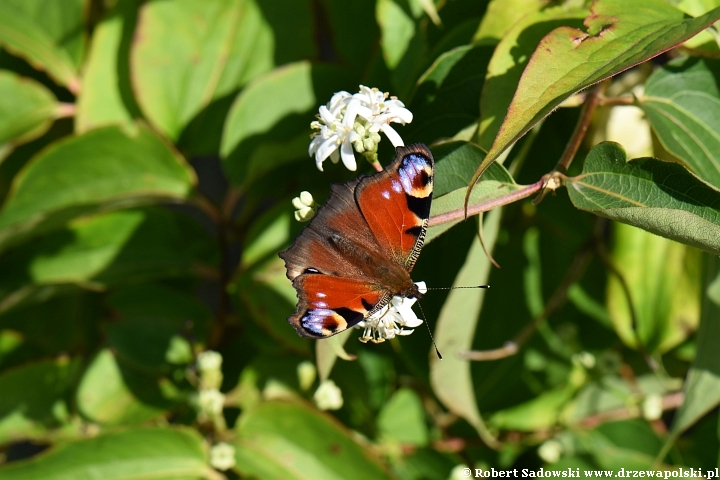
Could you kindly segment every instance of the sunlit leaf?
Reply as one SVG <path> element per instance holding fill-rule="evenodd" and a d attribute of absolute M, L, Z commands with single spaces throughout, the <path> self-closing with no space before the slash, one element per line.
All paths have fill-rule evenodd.
<path fill-rule="evenodd" d="M 378 416 L 378 427 L 382 435 L 393 440 L 417 446 L 427 445 L 428 435 L 421 398 L 411 389 L 398 389 L 384 405 Z"/>
<path fill-rule="evenodd" d="M 197 433 L 188 429 L 152 428 L 140 428 L 104 434 L 97 437 L 80 440 L 62 445 L 41 456 L 27 460 L 4 465 L 0 469 L 0 477 L 9 480 L 21 480 L 39 478 L 50 480 L 58 480 L 71 478 L 77 480 L 88 480 L 100 478 L 108 480 L 128 480 L 142 478 L 165 480 L 184 478 L 215 478 L 207 462 L 207 456 L 202 437 Z"/>
<path fill-rule="evenodd" d="M 311 12 L 305 1 L 288 1 L 274 2 L 272 12 L 263 1 L 245 0 L 213 0 L 201 2 L 184 0 L 175 2 L 151 2 L 144 5 L 141 9 L 131 57 L 133 84 L 140 106 L 153 123 L 175 141 L 189 121 L 212 101 L 233 92 L 257 75 L 274 67 L 276 56 L 293 55 L 296 59 L 312 56 L 314 48 L 311 42 Z M 292 32 L 294 43 L 289 44 L 284 37 Z M 281 54 L 276 48 L 285 47 Z"/>
<path fill-rule="evenodd" d="M 435 394 L 449 411 L 465 419 L 483 435 L 485 427 L 476 402 L 475 391 L 470 370 L 470 361 L 458 357 L 458 352 L 471 350 L 478 319 L 487 290 L 483 289 L 457 289 L 450 292 L 438 318 L 435 330 L 435 339 L 438 349 L 445 357 L 441 361 L 431 354 L 430 367 L 430 381 Z M 475 238 L 466 259 L 453 284 L 460 286 L 477 285 L 486 284 L 492 264 L 485 253 L 479 240 Z M 489 214 L 485 222 L 485 243 L 489 250 L 494 246 L 499 229 L 500 219 L 500 208 Z"/>
<path fill-rule="evenodd" d="M 571 200 L 576 207 L 608 218 L 635 226 L 651 232 L 716 254 L 720 253 L 720 212 L 717 207 L 720 203 L 720 193 L 703 183 L 678 164 L 663 162 L 649 158 L 626 161 L 625 153 L 620 145 L 606 141 L 592 149 L 585 161 L 582 175 L 567 179 L 567 188 Z"/>
<path fill-rule="evenodd" d="M 474 42 L 494 44 L 502 40 L 510 29 L 522 18 L 527 15 L 530 15 L 539 10 L 544 4 L 538 0 L 513 0 L 512 3 L 505 0 L 491 0 L 488 5 L 487 10 L 479 27 L 473 38 Z"/>
<path fill-rule="evenodd" d="M 0 70 L 0 150 L 4 149 L 6 143 L 17 144 L 31 140 L 45 133 L 53 121 L 57 108 L 57 102 L 53 94 L 40 84 L 30 79 L 21 77 L 9 71 Z"/>
<path fill-rule="evenodd" d="M 622 277 L 629 291 L 629 299 L 620 280 L 616 275 L 610 275 L 608 279 L 607 298 L 608 310 L 618 335 L 626 344 L 637 348 L 638 340 L 647 352 L 665 352 L 682 342 L 697 328 L 700 314 L 700 276 L 702 268 L 702 253 L 696 249 L 648 233 L 628 225 L 618 224 L 615 228 L 611 259 L 617 271 Z"/>
<path fill-rule="evenodd" d="M 9 0 L 0 3 L 0 44 L 10 52 L 23 58 L 36 68 L 44 70 L 56 81 L 74 91 L 79 89 L 77 70 L 83 46 L 82 35 L 82 0 L 71 0 L 61 5 L 56 2 L 28 2 Z"/>
<path fill-rule="evenodd" d="M 234 443 L 237 450 L 237 469 L 245 475 L 267 478 L 279 475 L 287 479 L 316 479 L 321 478 L 330 480 L 379 479 L 390 478 L 374 455 L 351 439 L 350 433 L 333 419 L 306 406 L 287 402 L 265 402 L 246 412 L 242 415 L 236 428 L 239 437 Z"/>
<path fill-rule="evenodd" d="M 189 195 L 195 182 L 195 174 L 178 154 L 146 127 L 140 125 L 129 132 L 116 127 L 101 128 L 57 143 L 43 151 L 16 176 L 12 189 L 0 213 L 0 249 L 18 241 L 33 231 L 56 227 L 79 215 L 106 208 L 185 198 Z"/>
<path fill-rule="evenodd" d="M 690 170 L 702 179 L 720 189 L 720 121 L 720 61 L 712 60 L 683 58 L 672 61 L 659 69 L 648 79 L 644 94 L 639 100 L 639 104 L 647 116 L 664 148 L 683 161 Z"/>
<path fill-rule="evenodd" d="M 76 395 L 77 407 L 84 416 L 97 423 L 112 425 L 141 423 L 162 414 L 167 404 L 163 405 L 162 399 L 157 395 L 157 385 L 153 385 L 153 378 L 148 375 L 143 375 L 126 368 L 122 368 L 115 356 L 109 350 L 105 349 L 100 351 L 90 363 L 81 380 Z"/>
<path fill-rule="evenodd" d="M 686 18 L 682 12 L 663 0 L 651 0 L 640 2 L 627 2 L 623 0 L 599 0 L 592 5 L 592 15 L 585 20 L 586 31 L 568 27 L 559 27 L 544 37 L 530 59 L 523 73 L 507 114 L 488 154 L 472 179 L 473 184 L 487 168 L 499 155 L 572 94 L 659 54 L 681 43 L 720 19 L 720 7 L 698 18 Z"/>
<path fill-rule="evenodd" d="M 540 41 L 555 28 L 562 26 L 582 27 L 582 20 L 590 14 L 586 8 L 567 8 L 559 6 L 528 13 L 512 24 L 504 25 L 507 31 L 497 45 L 487 68 L 486 77 L 480 102 L 480 122 L 476 142 L 487 151 L 491 147 L 505 117 L 525 68 Z M 501 9 L 507 15 L 518 15 L 527 11 L 508 8 L 505 1 L 492 2 L 489 8 L 495 3 L 502 5 Z M 489 13 L 483 19 L 488 18 Z"/>
<path fill-rule="evenodd" d="M 134 28 L 138 4 L 138 0 L 125 0 L 118 2 L 115 8 L 94 30 L 83 77 L 83 87 L 78 97 L 75 121 L 76 132 L 83 133 L 98 127 L 114 124 L 129 124 L 134 117 L 140 117 L 131 92 L 127 51 L 123 44 L 128 42 Z"/>

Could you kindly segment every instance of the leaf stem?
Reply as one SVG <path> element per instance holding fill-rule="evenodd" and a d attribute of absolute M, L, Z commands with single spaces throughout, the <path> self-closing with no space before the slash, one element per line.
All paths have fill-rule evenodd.
<path fill-rule="evenodd" d="M 533 184 L 528 185 L 512 193 L 484 202 L 468 207 L 467 212 L 467 217 L 491 210 L 494 208 L 506 205 L 528 197 L 539 191 L 543 186 L 545 182 L 544 178 Z M 466 215 L 464 208 L 434 216 L 429 219 L 429 226 L 433 226 L 465 219 Z"/>
<path fill-rule="evenodd" d="M 562 173 L 566 173 L 584 138 L 593 115 L 600 102 L 604 92 L 608 85 L 608 80 L 602 82 L 589 93 L 584 104 L 579 118 L 572 135 L 560 159 L 556 165 L 554 170 Z"/>

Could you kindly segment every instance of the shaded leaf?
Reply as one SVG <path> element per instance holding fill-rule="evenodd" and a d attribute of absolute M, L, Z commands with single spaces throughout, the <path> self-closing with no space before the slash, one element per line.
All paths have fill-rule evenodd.
<path fill-rule="evenodd" d="M 675 60 L 662 66 L 648 78 L 643 96 L 639 99 L 639 104 L 647 116 L 664 148 L 683 161 L 688 169 L 720 190 L 720 117 L 720 61 L 712 60 L 683 58 Z"/>
<path fill-rule="evenodd" d="M 9 71 L 0 70 L 0 150 L 4 149 L 6 143 L 17 144 L 31 140 L 45 133 L 52 123 L 56 110 L 57 102 L 54 96 L 42 85 L 28 78 L 23 78 Z"/>
<path fill-rule="evenodd" d="M 493 428 L 531 432 L 532 431 L 550 429 L 556 425 L 563 407 L 572 397 L 575 389 L 571 387 L 564 387 L 558 389 L 546 391 L 531 400 L 515 406 L 493 413 L 488 422 Z"/>
<path fill-rule="evenodd" d="M 702 253 L 695 249 L 648 233 L 628 225 L 618 224 L 615 228 L 611 259 L 615 267 L 622 276 L 629 291 L 629 300 L 620 281 L 615 274 L 608 277 L 607 298 L 608 310 L 618 335 L 626 344 L 637 348 L 639 340 L 645 351 L 664 353 L 684 341 L 697 327 L 700 314 L 700 276 L 702 268 Z"/>
<path fill-rule="evenodd" d="M 127 480 L 141 478 L 166 479 L 217 478 L 207 464 L 206 452 L 200 435 L 188 429 L 152 428 L 143 428 L 103 434 L 97 437 L 77 441 L 65 444 L 34 458 L 5 465 L 0 468 L 0 476 L 6 480 L 18 480 L 42 478 L 48 480 L 58 480 L 70 478 L 77 480 L 88 480 L 100 478 L 108 480 Z"/>
<path fill-rule="evenodd" d="M 310 123 L 319 105 L 327 102 L 333 92 L 340 88 L 345 76 L 339 69 L 330 66 L 312 65 L 308 62 L 297 62 L 277 69 L 256 79 L 237 96 L 230 110 L 223 132 L 221 147 L 224 168 L 231 182 L 238 185 L 247 185 L 272 169 L 294 160 L 307 158 L 310 132 Z"/>
<path fill-rule="evenodd" d="M 705 184 L 688 172 L 680 165 L 647 158 L 627 162 L 624 150 L 619 145 L 609 141 L 595 146 L 586 157 L 582 175 L 565 180 L 571 201 L 576 207 L 614 220 L 633 225 L 648 231 L 716 254 L 720 253 L 720 193 Z"/>
<path fill-rule="evenodd" d="M 0 213 L 0 251 L 10 244 L 16 243 L 34 231 L 56 227 L 79 215 L 97 210 L 163 200 L 188 198 L 195 182 L 195 174 L 178 154 L 147 128 L 141 125 L 127 131 L 114 127 L 101 128 L 54 144 L 37 156 L 15 177 L 11 191 Z"/>
<path fill-rule="evenodd" d="M 236 428 L 239 438 L 233 443 L 236 447 L 237 468 L 242 474 L 264 478 L 270 478 L 278 475 L 287 479 L 381 479 L 390 478 L 379 462 L 370 452 L 353 441 L 348 431 L 330 417 L 301 404 L 278 402 L 265 402 L 245 412 L 241 417 Z"/>
<path fill-rule="evenodd" d="M 476 167 L 484 157 L 484 153 L 476 145 L 466 142 L 448 142 L 433 148 L 433 156 L 437 158 L 434 189 L 434 198 L 431 208 L 431 217 L 436 217 L 452 212 L 463 213 L 452 220 L 431 226 L 428 230 L 425 241 L 429 242 L 455 225 L 464 220 L 464 212 L 463 207 L 467 189 L 467 185 Z M 499 164 L 493 164 L 472 193 L 469 206 L 473 206 L 499 198 L 522 189 L 522 185 L 517 185 L 504 167 Z"/>
<path fill-rule="evenodd" d="M 45 13 L 41 7 L 36 18 L 32 13 L 33 6 L 27 4 L 34 3 L 38 6 L 37 2 L 20 2 L 2 1 L 0 5 L 0 44 L 10 52 L 23 58 L 36 68 L 47 72 L 55 81 L 73 91 L 77 91 L 79 87 L 79 80 L 77 76 L 77 67 L 79 63 L 79 57 L 74 59 L 71 55 L 60 43 L 61 38 L 53 38 L 53 33 L 59 33 L 62 38 L 63 31 L 54 32 L 38 20 L 42 19 Z M 77 23 L 71 26 L 81 32 L 81 0 L 72 0 L 67 3 L 67 12 Z M 61 5 L 55 2 L 49 2 L 53 13 L 62 17 L 65 5 Z M 45 16 L 51 24 L 61 24 L 53 14 Z M 27 10 L 23 6 L 30 6 Z"/>
<path fill-rule="evenodd" d="M 67 415 L 70 394 L 80 372 L 80 363 L 78 359 L 61 358 L 57 360 L 47 360 L 9 370 L 0 375 L 0 411 L 0 444 L 21 439 L 43 432 L 46 428 L 57 427 L 67 420 L 63 415 Z M 0 477 L 4 477 L 0 468 Z"/>
<path fill-rule="evenodd" d="M 417 141 L 429 144 L 436 138 L 451 137 L 463 129 L 476 124 L 480 111 L 480 95 L 488 62 L 492 53 L 492 47 L 463 45 L 442 53 L 417 81 L 409 106 L 414 116 L 414 121 L 403 129 L 408 132 L 408 143 Z"/>
<path fill-rule="evenodd" d="M 8 292 L 29 285 L 39 285 L 73 283 L 103 288 L 113 285 L 162 278 L 196 275 L 199 265 L 215 261 L 215 243 L 192 219 L 157 208 L 146 208 L 116 211 L 75 220 L 66 227 L 25 243 L 0 259 L 0 268 L 15 272 L 14 276 L 0 279 L 0 291 Z"/>
<path fill-rule="evenodd" d="M 521 78 L 507 114 L 488 154 L 472 179 L 473 184 L 499 155 L 572 94 L 657 55 L 681 43 L 709 26 L 720 18 L 720 7 L 698 18 L 686 18 L 684 13 L 662 0 L 651 0 L 629 3 L 623 0 L 597 0 L 591 8 L 593 15 L 584 20 L 587 32 L 569 27 L 559 27 L 544 37 L 533 54 Z"/>

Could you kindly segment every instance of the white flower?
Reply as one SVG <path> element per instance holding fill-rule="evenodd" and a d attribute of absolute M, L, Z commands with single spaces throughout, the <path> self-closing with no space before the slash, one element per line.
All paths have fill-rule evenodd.
<path fill-rule="evenodd" d="M 206 371 L 220 370 L 222 363 L 222 357 L 220 353 L 211 350 L 207 350 L 202 352 L 198 354 L 197 359 L 197 365 L 199 370 L 203 372 Z"/>
<path fill-rule="evenodd" d="M 316 208 L 314 200 L 311 194 L 306 191 L 302 191 L 298 197 L 293 198 L 292 203 L 296 210 L 294 213 L 295 219 L 300 222 L 306 222 L 313 218 L 316 212 Z"/>
<path fill-rule="evenodd" d="M 212 447 L 210 451 L 210 465 L 214 468 L 221 471 L 228 470 L 236 465 L 235 450 L 234 446 L 224 442 L 220 442 Z"/>
<path fill-rule="evenodd" d="M 538 455 L 541 459 L 550 464 L 555 463 L 559 460 L 564 450 L 563 446 L 558 440 L 554 439 L 549 439 L 541 445 L 538 449 Z"/>
<path fill-rule="evenodd" d="M 417 299 L 395 296 L 387 306 L 356 325 L 356 328 L 360 328 L 364 329 L 363 333 L 359 340 L 364 342 L 370 341 L 374 343 L 380 343 L 399 335 L 409 335 L 415 330 L 410 330 L 417 327 L 423 323 L 415 314 L 412 308 Z M 427 293 L 427 288 L 424 282 L 417 282 L 416 284 L 421 293 Z"/>
<path fill-rule="evenodd" d="M 309 147 L 309 156 L 315 156 L 317 168 L 322 171 L 322 164 L 328 157 L 336 164 L 340 158 L 348 169 L 353 171 L 357 168 L 353 149 L 364 155 L 372 162 L 376 162 L 377 145 L 381 138 L 378 132 L 383 132 L 395 147 L 405 145 L 402 139 L 389 123 L 410 123 L 413 118 L 412 113 L 395 97 L 389 97 L 388 92 L 382 92 L 375 88 L 370 88 L 360 85 L 360 92 L 352 95 L 344 91 L 336 93 L 327 105 L 319 107 L 318 120 L 311 123 L 311 127 L 316 131 Z"/>
<path fill-rule="evenodd" d="M 313 398 L 318 408 L 322 410 L 337 410 L 341 408 L 343 404 L 342 392 L 332 380 L 325 380 L 320 385 L 314 394 Z"/>
<path fill-rule="evenodd" d="M 317 370 L 315 366 L 309 361 L 304 361 L 297 365 L 297 371 L 299 383 L 301 390 L 305 391 L 309 389 L 315 381 L 317 374 Z"/>
<path fill-rule="evenodd" d="M 658 420 L 662 415 L 663 410 L 662 397 L 657 394 L 649 394 L 644 400 L 642 404 L 642 410 L 643 416 L 646 420 L 651 421 Z"/>
<path fill-rule="evenodd" d="M 201 412 L 209 418 L 214 418 L 220 415 L 222 412 L 226 396 L 216 389 L 208 389 L 206 390 L 201 390 L 198 395 L 198 405 Z"/>

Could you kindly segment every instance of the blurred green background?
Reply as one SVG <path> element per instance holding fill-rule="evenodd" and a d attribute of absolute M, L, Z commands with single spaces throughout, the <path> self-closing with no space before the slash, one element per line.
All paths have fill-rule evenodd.
<path fill-rule="evenodd" d="M 462 468 L 585 470 L 712 468 L 718 466 L 720 383 L 720 260 L 720 144 L 720 51 L 713 35 L 702 29 L 720 18 L 716 1 L 596 1 L 591 22 L 590 2 L 523 0 L 1 0 L 0 15 L 0 479 L 258 478 L 263 479 L 463 479 Z M 336 91 L 356 92 L 361 84 L 398 96 L 415 116 L 409 125 L 394 126 L 405 142 L 429 144 L 437 160 L 434 214 L 461 210 L 467 186 L 496 137 L 507 112 L 528 132 L 480 180 L 470 204 L 484 204 L 538 182 L 554 168 L 572 137 L 584 141 L 567 159 L 569 184 L 535 203 L 529 194 L 481 216 L 433 227 L 411 277 L 433 286 L 492 284 L 491 290 L 435 291 L 422 300 L 423 311 L 445 360 L 438 361 L 425 330 L 377 345 L 357 342 L 358 329 L 322 342 L 300 338 L 285 319 L 295 311 L 296 296 L 277 253 L 288 247 L 304 226 L 293 218 L 292 198 L 307 189 L 322 204 L 332 184 L 374 171 L 358 154 L 358 173 L 327 162 L 321 174 L 308 154 L 311 120 Z M 624 161 L 622 150 L 602 141 L 620 142 L 629 158 L 652 156 L 675 163 L 652 163 L 607 181 L 604 191 L 651 198 L 656 223 L 617 213 L 611 203 L 590 207 L 575 195 L 603 158 Z M 590 29 L 593 41 L 616 41 L 599 52 L 607 57 L 531 58 L 540 40 L 557 27 Z M 551 72 L 574 62 L 597 69 L 586 77 L 552 79 Z M 536 86 L 542 107 L 537 115 L 510 102 Z M 386 138 L 379 145 L 380 162 L 387 166 L 395 152 Z M 584 118 L 586 95 L 602 98 Z M 597 94 L 583 88 L 609 77 Z M 589 128 L 586 135 L 572 134 L 578 124 Z M 563 93 L 545 98 L 564 80 Z M 672 206 L 679 189 L 685 206 Z"/>

